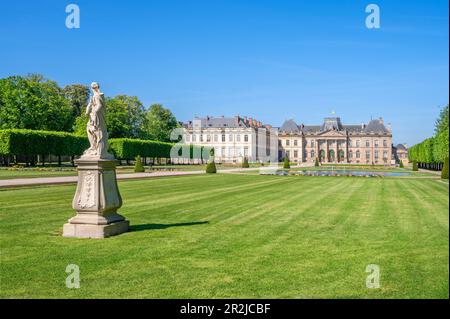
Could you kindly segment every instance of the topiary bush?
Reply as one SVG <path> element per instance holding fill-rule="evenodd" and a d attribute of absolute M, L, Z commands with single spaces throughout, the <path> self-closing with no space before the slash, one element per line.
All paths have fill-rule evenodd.
<path fill-rule="evenodd" d="M 402 160 L 400 160 L 399 166 L 400 168 L 404 168 L 404 165 Z"/>
<path fill-rule="evenodd" d="M 412 170 L 414 171 L 418 171 L 418 163 L 415 161 L 413 161 L 412 166 Z"/>
<path fill-rule="evenodd" d="M 249 163 L 247 157 L 244 157 L 242 165 L 242 168 L 249 168 Z"/>
<path fill-rule="evenodd" d="M 140 155 L 137 155 L 135 159 L 134 172 L 138 173 L 139 172 L 144 172 L 145 170 L 145 169 L 142 163 Z"/>
<path fill-rule="evenodd" d="M 290 169 L 290 165 L 289 160 L 286 156 L 284 159 L 283 168 L 286 169 Z"/>
<path fill-rule="evenodd" d="M 448 181 L 449 177 L 449 157 L 447 157 L 444 161 L 444 165 L 442 170 L 441 173 L 441 178 L 443 179 L 447 179 Z"/>
<path fill-rule="evenodd" d="M 207 165 L 206 168 L 206 173 L 210 174 L 214 174 L 217 173 L 217 169 L 213 158 Z"/>
<path fill-rule="evenodd" d="M 316 156 L 315 161 L 315 167 L 319 167 L 319 165 L 320 167 L 319 160 Z"/>

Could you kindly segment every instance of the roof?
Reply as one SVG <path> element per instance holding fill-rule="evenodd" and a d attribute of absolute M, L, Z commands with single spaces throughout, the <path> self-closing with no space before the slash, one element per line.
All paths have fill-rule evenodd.
<path fill-rule="evenodd" d="M 298 126 L 293 119 L 292 119 L 285 121 L 282 126 L 281 125 L 280 131 L 287 132 L 300 132 L 300 130 Z"/>
<path fill-rule="evenodd" d="M 395 147 L 397 151 L 399 150 L 402 151 L 406 151 L 408 150 L 406 146 L 403 144 L 399 144 L 396 146 Z"/>
<path fill-rule="evenodd" d="M 384 123 L 382 119 L 381 118 L 379 119 L 374 119 L 370 121 L 364 130 L 364 132 L 369 133 L 390 133 L 388 129 L 384 126 Z"/>
<path fill-rule="evenodd" d="M 365 134 L 370 133 L 389 134 L 390 130 L 386 128 L 383 122 L 383 118 L 372 120 L 367 124 L 351 125 L 343 125 L 339 117 L 326 117 L 322 125 L 297 125 L 293 119 L 288 120 L 284 122 L 280 129 L 281 132 L 291 133 L 302 132 L 308 134 L 318 133 L 327 131 L 331 130 L 342 131 L 346 131 L 350 133 L 358 133 Z"/>

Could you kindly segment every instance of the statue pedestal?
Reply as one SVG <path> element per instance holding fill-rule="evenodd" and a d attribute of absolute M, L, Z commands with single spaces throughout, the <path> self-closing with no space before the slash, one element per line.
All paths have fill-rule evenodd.
<path fill-rule="evenodd" d="M 77 215 L 69 220 L 63 227 L 63 237 L 91 238 L 103 238 L 120 234 L 127 231 L 129 227 L 129 222 L 122 216 L 117 213 L 122 204 L 122 200 L 118 189 L 116 177 L 116 170 L 117 161 L 108 159 L 82 158 L 74 162 L 78 165 L 78 183 L 72 206 L 76 210 Z"/>

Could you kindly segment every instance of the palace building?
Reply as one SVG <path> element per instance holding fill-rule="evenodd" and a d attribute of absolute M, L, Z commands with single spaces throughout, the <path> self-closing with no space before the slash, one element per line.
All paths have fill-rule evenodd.
<path fill-rule="evenodd" d="M 251 162 L 272 162 L 277 161 L 278 149 L 277 129 L 251 118 L 237 116 L 231 117 L 214 117 L 208 116 L 204 118 L 195 117 L 193 120 L 183 124 L 185 131 L 183 139 L 185 143 L 210 147 L 214 149 L 215 161 L 219 163 L 237 163 L 242 162 L 245 156 Z"/>
<path fill-rule="evenodd" d="M 312 125 L 296 124 L 294 120 L 289 120 L 284 123 L 279 130 L 279 157 L 282 158 L 288 157 L 291 162 L 314 162 L 316 158 L 323 163 L 384 164 L 391 164 L 392 154 L 392 133 L 390 127 L 385 125 L 382 118 L 370 120 L 368 124 L 352 125 L 343 125 L 339 117 L 327 117 L 321 125 Z"/>
<path fill-rule="evenodd" d="M 214 117 L 208 116 L 204 118 L 195 117 L 192 121 L 183 124 L 184 132 L 183 141 L 187 143 L 206 146 L 214 148 L 215 162 L 236 163 L 241 162 L 245 156 L 252 162 L 282 161 L 286 156 L 292 162 L 300 163 L 315 162 L 316 158 L 323 163 L 375 164 L 390 165 L 393 159 L 392 134 L 390 126 L 385 124 L 382 118 L 370 120 L 367 124 L 351 125 L 342 124 L 340 117 L 327 117 L 321 125 L 310 125 L 298 124 L 293 120 L 286 120 L 279 129 L 251 118 L 237 116 L 233 117 Z"/>

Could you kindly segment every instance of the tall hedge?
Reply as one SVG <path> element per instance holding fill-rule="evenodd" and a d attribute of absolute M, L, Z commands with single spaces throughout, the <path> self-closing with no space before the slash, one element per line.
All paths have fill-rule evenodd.
<path fill-rule="evenodd" d="M 170 158 L 170 151 L 173 145 L 172 143 L 135 139 L 123 138 L 109 139 L 109 150 L 114 154 L 117 159 L 130 160 L 135 159 L 139 154 L 141 157 L 160 158 Z"/>
<path fill-rule="evenodd" d="M 79 136 L 74 134 L 62 132 L 44 131 L 19 129 L 10 129 L 6 130 L 0 130 L 0 155 L 23 155 L 28 156 L 52 154 L 58 156 L 77 156 L 82 154 L 85 149 L 89 147 L 89 143 L 87 137 Z"/>
<path fill-rule="evenodd" d="M 449 177 L 449 157 L 447 157 L 444 161 L 444 165 L 441 173 L 441 178 L 443 179 L 447 179 L 448 181 Z"/>

